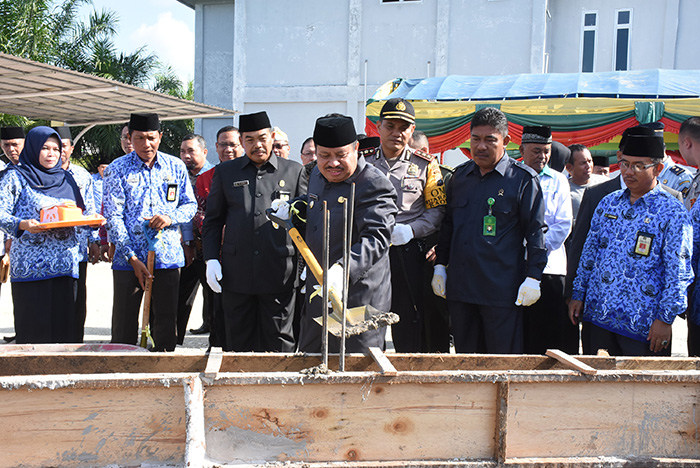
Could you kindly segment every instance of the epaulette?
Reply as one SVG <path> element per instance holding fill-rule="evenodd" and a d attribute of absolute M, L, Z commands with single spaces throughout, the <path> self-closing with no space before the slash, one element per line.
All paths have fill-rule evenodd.
<path fill-rule="evenodd" d="M 439 166 L 444 175 L 445 172 L 454 173 L 455 169 L 455 168 L 452 167 L 447 165 L 441 164 L 439 164 Z"/>
<path fill-rule="evenodd" d="M 358 153 L 361 157 L 362 156 L 366 157 L 373 156 L 378 153 L 379 147 L 372 147 L 370 148 L 359 149 Z"/>
<path fill-rule="evenodd" d="M 430 162 L 436 157 L 421 150 L 415 149 L 417 150 L 413 150 L 413 154 L 429 162 Z"/>
<path fill-rule="evenodd" d="M 537 172 L 529 166 L 519 160 L 514 160 L 515 166 L 521 169 L 526 171 L 531 175 L 534 177 L 538 176 Z"/>
<path fill-rule="evenodd" d="M 686 169 L 678 165 L 674 164 L 669 168 L 669 172 L 677 176 L 680 176 L 687 172 Z"/>

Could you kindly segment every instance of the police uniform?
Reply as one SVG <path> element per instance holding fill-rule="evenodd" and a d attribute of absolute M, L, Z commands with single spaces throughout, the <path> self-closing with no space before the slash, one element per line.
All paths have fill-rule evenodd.
<path fill-rule="evenodd" d="M 682 193 L 683 197 L 687 197 L 693 181 L 693 174 L 683 167 L 675 163 L 670 157 L 666 156 L 664 160 L 664 167 L 663 169 L 657 178 L 659 182 Z"/>
<path fill-rule="evenodd" d="M 399 323 L 392 325 L 392 336 L 395 349 L 399 352 L 420 352 L 424 310 L 423 287 L 423 274 L 427 249 L 425 238 L 438 229 L 444 215 L 445 195 L 444 184 L 438 163 L 432 156 L 421 151 L 405 147 L 400 156 L 391 162 L 387 160 L 380 145 L 374 151 L 366 153 L 365 160 L 386 175 L 396 191 L 398 211 L 396 223 L 410 226 L 414 236 L 408 243 L 401 245 L 393 245 L 390 251 L 392 278 L 392 304 L 391 311 L 398 314 L 400 318 Z M 387 101 L 380 112 L 380 119 L 400 119 L 413 123 L 415 113 L 411 104 L 403 99 L 394 98 Z"/>
<path fill-rule="evenodd" d="M 537 175 L 532 169 L 504 154 L 493 170 L 482 176 L 479 168 L 472 160 L 456 168 L 447 191 L 447 205 L 436 253 L 436 265 L 448 265 L 446 292 L 456 350 L 460 352 L 523 353 L 522 308 L 515 305 L 519 285 L 528 277 L 539 280 L 547 261 L 547 253 L 545 245 L 544 201 Z"/>
<path fill-rule="evenodd" d="M 272 152 L 269 158 L 260 168 L 247 156 L 224 162 L 217 166 L 209 193 L 203 227 L 203 250 L 205 260 L 221 258 L 223 276 L 221 282 L 225 329 L 225 342 L 228 351 L 268 351 L 289 352 L 295 348 L 292 330 L 296 260 L 294 245 L 284 229 L 275 229 L 264 213 L 275 199 L 290 199 L 305 193 L 306 186 L 302 179 L 303 166 L 296 162 L 279 158 Z M 240 132 L 244 133 L 243 121 Z"/>

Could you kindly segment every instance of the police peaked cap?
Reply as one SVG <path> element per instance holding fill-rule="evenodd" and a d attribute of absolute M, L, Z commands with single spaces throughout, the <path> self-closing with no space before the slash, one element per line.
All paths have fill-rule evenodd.
<path fill-rule="evenodd" d="M 345 116 L 338 116 L 334 117 L 322 117 L 316 120 L 313 136 L 314 143 L 318 146 L 333 148 L 342 147 L 357 141 L 357 135 L 352 118 Z"/>
<path fill-rule="evenodd" d="M 0 128 L 0 139 L 4 140 L 21 139 L 25 139 L 25 132 L 23 128 L 18 126 L 14 126 L 10 127 L 4 127 Z"/>
<path fill-rule="evenodd" d="M 249 132 L 253 132 L 265 129 L 270 129 L 272 126 L 268 116 L 265 111 L 254 113 L 241 115 L 239 118 L 239 133 Z"/>
<path fill-rule="evenodd" d="M 622 150 L 623 155 L 638 157 L 648 157 L 654 159 L 660 159 L 664 158 L 664 143 L 663 138 L 656 136 L 632 135 L 628 135 L 624 146 Z"/>
<path fill-rule="evenodd" d="M 548 144 L 552 143 L 552 138 L 551 127 L 547 126 L 525 126 L 523 129 L 523 133 L 521 143 L 531 143 Z"/>
<path fill-rule="evenodd" d="M 64 126 L 60 127 L 54 128 L 59 135 L 62 141 L 63 140 L 69 140 L 72 144 L 73 140 L 71 133 L 70 128 L 66 126 Z"/>
<path fill-rule="evenodd" d="M 401 119 L 415 125 L 415 111 L 411 103 L 401 98 L 393 98 L 386 101 L 380 112 L 380 120 L 385 119 Z"/>
<path fill-rule="evenodd" d="M 131 113 L 130 120 L 128 126 L 130 131 L 142 131 L 146 132 L 153 131 L 160 131 L 160 124 L 158 114 L 154 113 Z"/>

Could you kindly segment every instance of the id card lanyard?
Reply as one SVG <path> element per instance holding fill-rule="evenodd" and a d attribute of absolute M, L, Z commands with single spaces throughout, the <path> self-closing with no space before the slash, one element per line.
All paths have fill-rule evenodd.
<path fill-rule="evenodd" d="M 496 217 L 492 215 L 492 208 L 495 203 L 495 199 L 490 197 L 487 199 L 488 209 L 488 215 L 484 216 L 483 221 L 483 236 L 496 236 Z"/>

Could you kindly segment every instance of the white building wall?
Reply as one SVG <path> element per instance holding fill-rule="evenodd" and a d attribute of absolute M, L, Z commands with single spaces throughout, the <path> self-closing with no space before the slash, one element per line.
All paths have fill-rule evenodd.
<path fill-rule="evenodd" d="M 235 109 L 244 113 L 267 110 L 273 123 L 289 134 L 292 156 L 297 160 L 301 142 L 310 135 L 316 118 L 332 111 L 351 115 L 355 120 L 358 132 L 364 132 L 364 101 L 383 83 L 394 78 L 418 78 L 451 74 L 478 75 L 555 72 L 579 72 L 581 65 L 581 32 L 583 11 L 598 11 L 596 71 L 610 71 L 613 67 L 616 10 L 632 7 L 633 11 L 630 50 L 630 69 L 663 68 L 695 69 L 700 67 L 700 30 L 695 23 L 700 16 L 700 0 L 429 0 L 383 4 L 378 0 L 180 0 L 196 9 L 195 99 L 206 103 Z M 195 125 L 209 143 L 210 159 L 215 160 L 214 144 L 216 130 L 224 125 L 237 124 L 238 118 L 205 120 Z"/>

